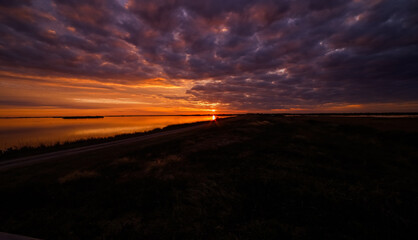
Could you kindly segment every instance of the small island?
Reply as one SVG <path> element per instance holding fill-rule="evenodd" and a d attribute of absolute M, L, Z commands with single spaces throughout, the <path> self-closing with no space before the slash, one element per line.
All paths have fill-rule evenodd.
<path fill-rule="evenodd" d="M 104 118 L 104 116 L 68 116 L 64 117 L 60 117 L 63 119 L 91 119 Z"/>

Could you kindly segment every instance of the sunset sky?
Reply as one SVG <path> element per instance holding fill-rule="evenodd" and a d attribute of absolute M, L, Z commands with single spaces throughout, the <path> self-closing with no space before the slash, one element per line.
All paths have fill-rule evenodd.
<path fill-rule="evenodd" d="M 219 113 L 276 112 L 357 112 L 418 111 L 418 5 L 416 0 L 282 0 L 214 0 L 208 1 L 186 0 L 0 0 L 0 116 L 106 115 L 135 114 L 205 114 L 214 109 Z"/>

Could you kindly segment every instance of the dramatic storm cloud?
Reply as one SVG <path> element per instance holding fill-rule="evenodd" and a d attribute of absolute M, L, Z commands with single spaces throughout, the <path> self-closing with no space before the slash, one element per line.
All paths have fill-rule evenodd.
<path fill-rule="evenodd" d="M 5 106 L 44 106 L 84 108 L 94 107 L 94 101 L 116 105 L 136 103 L 163 107 L 177 104 L 186 109 L 216 107 L 228 110 L 267 111 L 301 109 L 331 109 L 335 107 L 388 104 L 388 110 L 397 111 L 396 105 L 410 105 L 409 110 L 417 110 L 418 93 L 418 3 L 413 0 L 331 0 L 214 0 L 208 1 L 186 0 L 82 0 L 24 0 L 4 1 L 0 3 L 0 62 L 1 90 L 0 105 Z M 46 96 L 29 91 L 31 85 L 42 89 L 43 84 L 45 91 L 56 91 Z M 56 104 L 48 104 L 50 98 L 55 98 Z"/>

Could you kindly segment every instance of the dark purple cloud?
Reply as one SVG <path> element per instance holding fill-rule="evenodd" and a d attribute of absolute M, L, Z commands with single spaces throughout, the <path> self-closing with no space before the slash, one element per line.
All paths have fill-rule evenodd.
<path fill-rule="evenodd" d="M 283 108 L 310 107 L 331 103 L 357 103 L 418 102 L 418 4 L 412 0 L 391 1 L 387 0 L 352 1 L 298 0 L 219 0 L 207 1 L 185 0 L 150 0 L 132 1 L 90 0 L 86 1 L 66 0 L 43 0 L 22 1 L 0 1 L 0 71 L 91 78 L 101 81 L 131 84 L 151 78 L 165 78 L 173 84 L 180 84 L 178 80 L 189 80 L 194 84 L 186 93 L 185 99 L 206 102 L 228 104 L 231 109 L 257 109 L 266 110 Z"/>

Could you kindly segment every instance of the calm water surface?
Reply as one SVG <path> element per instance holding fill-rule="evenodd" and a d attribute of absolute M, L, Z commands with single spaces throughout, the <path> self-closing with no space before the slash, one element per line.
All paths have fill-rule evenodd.
<path fill-rule="evenodd" d="M 58 142 L 73 141 L 82 139 L 114 136 L 119 134 L 141 132 L 164 127 L 168 125 L 212 120 L 212 116 L 140 116 L 138 117 L 111 117 L 88 119 L 73 119 L 51 118 L 4 118 L 0 119 L 0 149 L 4 150 L 11 147 L 38 146 L 41 144 L 50 145 Z"/>

